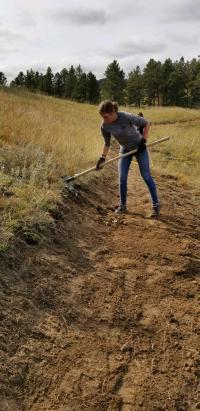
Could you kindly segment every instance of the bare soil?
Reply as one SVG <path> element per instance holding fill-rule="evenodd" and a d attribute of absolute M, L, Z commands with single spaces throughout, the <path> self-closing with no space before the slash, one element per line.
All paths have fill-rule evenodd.
<path fill-rule="evenodd" d="M 155 175 L 162 204 L 161 216 L 158 221 L 147 218 L 151 208 L 149 194 L 134 164 L 129 179 L 128 214 L 123 217 L 115 217 L 113 210 L 118 201 L 117 171 L 116 165 L 95 175 L 89 186 L 82 182 L 75 186 L 76 193 L 65 191 L 62 205 L 55 217 L 55 225 L 41 245 L 25 244 L 21 237 L 7 255 L 0 259 L 0 411 L 192 411 L 200 409 L 199 388 L 198 384 L 200 372 L 199 335 L 200 229 L 199 225 L 200 209 L 199 197 L 193 188 L 183 187 L 175 177 L 163 175 Z"/>

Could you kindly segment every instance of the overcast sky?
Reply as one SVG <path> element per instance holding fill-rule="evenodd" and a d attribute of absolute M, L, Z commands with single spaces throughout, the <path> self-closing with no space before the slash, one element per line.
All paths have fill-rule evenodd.
<path fill-rule="evenodd" d="M 86 72 L 91 71 L 99 78 L 103 77 L 107 65 L 115 59 L 119 62 L 121 68 L 127 73 L 139 64 L 143 68 L 150 58 L 163 61 L 169 57 L 174 61 L 182 56 L 189 60 L 200 55 L 200 0 L 84 0 L 0 0 L 0 71 L 3 71 L 9 80 L 18 74 L 20 70 L 24 71 L 29 68 L 43 72 L 50 65 L 54 71 L 59 71 L 64 67 L 68 68 L 72 64 L 76 66 L 80 63 Z"/>

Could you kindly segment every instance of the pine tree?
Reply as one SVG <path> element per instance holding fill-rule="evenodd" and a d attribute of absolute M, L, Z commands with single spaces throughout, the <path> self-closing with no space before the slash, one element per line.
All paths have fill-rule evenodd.
<path fill-rule="evenodd" d="M 12 86 L 16 87 L 14 86 L 19 87 L 25 87 L 25 76 L 23 72 L 21 71 L 20 71 L 16 78 L 13 80 L 12 80 L 11 84 L 11 88 Z"/>
<path fill-rule="evenodd" d="M 128 78 L 126 92 L 127 90 L 127 100 L 128 104 L 133 104 L 136 106 L 140 107 L 143 99 L 144 97 L 144 92 L 143 77 L 139 66 L 137 66 L 131 73 L 130 71 Z"/>
<path fill-rule="evenodd" d="M 35 73 L 35 89 L 38 90 L 40 89 L 40 74 L 37 70 Z"/>
<path fill-rule="evenodd" d="M 179 61 L 175 61 L 174 66 L 174 71 L 170 74 L 168 82 L 171 93 L 170 96 L 170 105 L 183 106 L 187 105 L 186 100 L 187 100 L 186 95 L 186 85 L 187 81 L 185 69 L 185 64 L 183 56 Z"/>
<path fill-rule="evenodd" d="M 3 72 L 0 72 L 0 85 L 5 86 L 7 82 L 7 78 L 5 76 Z"/>
<path fill-rule="evenodd" d="M 144 70 L 144 75 L 145 87 L 147 103 L 149 105 L 160 105 L 161 87 L 161 63 L 159 60 L 158 62 L 153 59 L 150 59 L 146 66 Z"/>
<path fill-rule="evenodd" d="M 51 67 L 48 67 L 46 73 L 43 77 L 43 91 L 47 93 L 49 95 L 53 95 L 53 79 L 54 75 L 53 75 Z"/>
<path fill-rule="evenodd" d="M 62 77 L 60 73 L 58 72 L 57 72 L 54 77 L 53 79 L 53 83 L 54 95 L 58 97 L 62 97 L 63 95 L 63 86 Z"/>
<path fill-rule="evenodd" d="M 86 75 L 83 71 L 80 65 L 78 65 L 75 70 L 76 82 L 73 90 L 72 97 L 74 99 L 77 101 L 82 102 L 86 101 L 87 83 L 87 79 Z"/>
<path fill-rule="evenodd" d="M 61 95 L 64 99 L 66 96 L 66 87 L 68 75 L 68 72 L 66 68 L 63 68 L 60 73 L 60 75 L 61 79 L 60 77 L 61 83 L 60 87 L 61 89 Z"/>
<path fill-rule="evenodd" d="M 99 102 L 100 98 L 100 90 L 99 83 L 97 80 L 95 75 L 91 72 L 90 71 L 87 75 L 87 85 L 86 100 L 90 103 L 95 103 Z"/>
<path fill-rule="evenodd" d="M 37 85 L 36 82 L 35 74 L 33 70 L 32 71 L 32 67 L 29 71 L 28 69 L 26 74 L 24 84 L 25 82 L 25 87 L 31 90 L 32 91 L 34 91 L 35 90 Z"/>
<path fill-rule="evenodd" d="M 101 90 L 102 98 L 107 99 L 115 100 L 119 103 L 123 103 L 124 101 L 125 78 L 125 73 L 121 70 L 119 65 L 117 61 L 113 59 L 113 62 L 107 66 L 105 73 L 105 78 L 103 82 L 102 83 L 102 88 Z"/>
<path fill-rule="evenodd" d="M 164 60 L 166 61 L 162 64 L 161 69 L 161 84 L 160 88 L 162 97 L 162 105 L 170 105 L 171 103 L 171 95 L 173 92 L 170 87 L 170 83 L 169 80 L 170 76 L 174 71 L 174 66 L 172 60 L 168 58 L 168 59 Z"/>
<path fill-rule="evenodd" d="M 189 106 L 190 108 L 195 107 L 200 107 L 200 72 L 199 75 L 197 75 L 196 79 L 192 80 L 190 84 L 190 104 Z"/>
<path fill-rule="evenodd" d="M 191 63 L 190 61 L 191 75 L 191 80 L 189 84 L 190 96 L 189 107 L 200 107 L 200 57 L 197 61 L 197 59 L 192 59 Z"/>
<path fill-rule="evenodd" d="M 65 83 L 65 97 L 70 99 L 71 97 L 72 99 L 74 89 L 76 85 L 77 80 L 76 77 L 75 69 L 74 69 L 73 65 L 72 65 L 69 70 Z"/>

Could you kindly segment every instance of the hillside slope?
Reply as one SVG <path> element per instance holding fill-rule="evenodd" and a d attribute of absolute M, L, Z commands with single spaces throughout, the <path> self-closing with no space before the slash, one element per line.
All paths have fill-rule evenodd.
<path fill-rule="evenodd" d="M 200 360 L 198 348 L 199 326 L 198 322 L 199 314 L 200 234 L 199 222 L 200 212 L 199 198 L 194 190 L 182 186 L 176 178 L 163 175 L 156 176 L 163 206 L 160 221 L 154 221 L 146 217 L 150 208 L 149 195 L 134 165 L 131 170 L 129 184 L 129 214 L 122 218 L 114 218 L 113 207 L 117 202 L 117 180 L 116 165 L 93 177 L 89 187 L 82 182 L 76 187 L 77 195 L 66 191 L 62 207 L 56 216 L 57 222 L 55 232 L 51 229 L 44 245 L 25 247 L 22 242 L 1 260 L 0 390 L 0 411 L 77 411 L 81 410 L 98 411 L 189 411 L 197 409 L 199 368 Z"/>

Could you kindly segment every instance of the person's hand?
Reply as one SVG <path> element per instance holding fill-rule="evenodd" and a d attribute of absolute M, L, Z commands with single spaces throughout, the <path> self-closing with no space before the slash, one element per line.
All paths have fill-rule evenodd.
<path fill-rule="evenodd" d="M 105 157 L 101 156 L 98 161 L 96 165 L 96 170 L 99 170 L 103 168 L 105 161 Z"/>
<path fill-rule="evenodd" d="M 142 139 L 141 139 L 139 144 L 138 147 L 138 152 L 142 152 L 146 150 L 146 140 L 143 136 Z"/>

